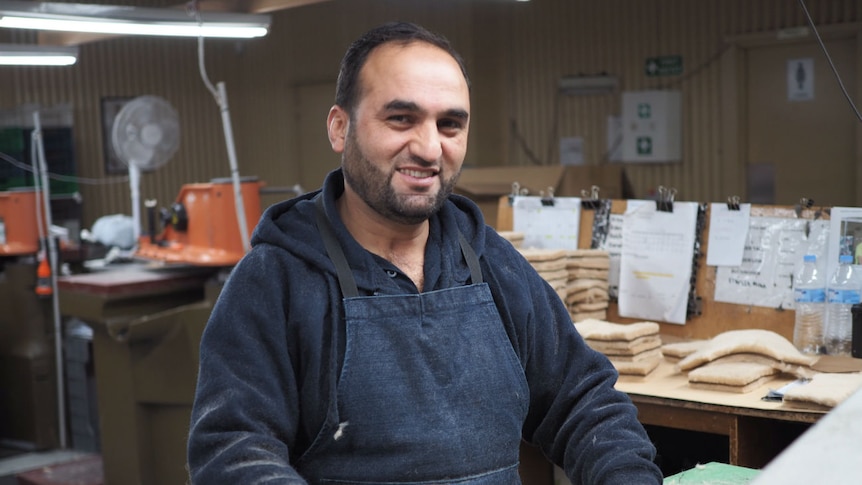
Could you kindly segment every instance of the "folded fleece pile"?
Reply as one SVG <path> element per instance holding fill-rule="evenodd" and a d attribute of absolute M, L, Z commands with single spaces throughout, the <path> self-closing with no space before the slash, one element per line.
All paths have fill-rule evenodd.
<path fill-rule="evenodd" d="M 809 382 L 791 388 L 784 392 L 783 398 L 784 402 L 792 404 L 803 403 L 808 406 L 813 405 L 829 409 L 836 406 L 862 387 L 862 373 L 856 372 L 852 373 L 825 373 L 814 375 Z"/>
<path fill-rule="evenodd" d="M 642 322 L 626 324 L 613 323 L 597 319 L 587 319 L 573 323 L 588 346 L 606 355 L 620 374 L 645 376 L 657 368 L 663 358 L 661 351 L 661 338 L 659 334 L 659 325 L 654 322 Z"/>
<path fill-rule="evenodd" d="M 567 263 L 566 267 L 568 274 L 567 295 L 565 301 L 569 310 L 572 320 L 576 322 L 588 319 L 594 319 L 603 320 L 607 318 L 607 310 L 609 301 L 608 278 L 610 262 L 609 253 L 606 251 L 594 249 L 567 250 Z"/>
<path fill-rule="evenodd" d="M 694 340 L 685 340 L 673 342 L 663 343 L 661 347 L 661 350 L 665 360 L 672 362 L 676 362 L 702 348 L 709 340 L 696 339 Z"/>
<path fill-rule="evenodd" d="M 697 388 L 742 393 L 748 392 L 757 388 L 782 373 L 790 374 L 798 378 L 810 378 L 816 373 L 811 367 L 818 358 L 802 354 L 792 343 L 782 336 L 772 331 L 760 329 L 747 329 L 724 332 L 700 344 L 697 349 L 684 357 L 676 365 L 678 371 L 687 372 L 689 385 Z"/>
<path fill-rule="evenodd" d="M 522 248 L 518 250 L 539 274 L 556 292 L 561 300 L 565 301 L 567 292 L 568 273 L 566 269 L 567 260 L 565 250 L 561 249 Z"/>

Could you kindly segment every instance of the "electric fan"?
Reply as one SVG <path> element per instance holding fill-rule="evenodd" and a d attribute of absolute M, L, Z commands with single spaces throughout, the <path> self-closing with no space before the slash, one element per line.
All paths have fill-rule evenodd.
<path fill-rule="evenodd" d="M 146 95 L 137 97 L 126 103 L 115 117 L 112 133 L 112 143 L 115 153 L 128 166 L 134 237 L 135 245 L 139 241 L 141 230 L 140 192 L 140 173 L 154 170 L 168 162 L 178 148 L 180 133 L 178 114 L 168 101 L 156 96 Z"/>

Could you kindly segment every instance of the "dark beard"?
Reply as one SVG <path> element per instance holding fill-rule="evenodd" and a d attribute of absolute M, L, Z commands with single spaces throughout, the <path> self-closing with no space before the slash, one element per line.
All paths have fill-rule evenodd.
<path fill-rule="evenodd" d="M 431 203 L 418 205 L 410 203 L 410 199 L 415 199 L 420 196 L 399 196 L 393 189 L 391 184 L 394 173 L 387 173 L 377 167 L 367 159 L 360 147 L 352 130 L 348 130 L 342 162 L 343 173 L 346 182 L 368 206 L 385 218 L 401 224 L 413 225 L 426 221 L 434 214 L 439 211 L 453 190 L 457 182 L 459 173 L 447 180 L 441 177 L 441 187 L 436 195 L 429 195 L 424 198 Z"/>

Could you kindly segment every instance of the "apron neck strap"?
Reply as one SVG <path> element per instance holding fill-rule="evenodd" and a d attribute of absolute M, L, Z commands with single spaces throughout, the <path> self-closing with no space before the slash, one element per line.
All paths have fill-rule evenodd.
<path fill-rule="evenodd" d="M 335 267 L 342 293 L 344 298 L 359 297 L 358 289 L 349 265 L 335 235 L 330 222 L 325 212 L 323 200 L 323 193 L 321 192 L 316 198 L 315 202 L 316 208 L 316 219 L 323 241 L 326 250 Z"/>
<path fill-rule="evenodd" d="M 336 271 L 341 289 L 344 298 L 359 297 L 359 292 L 352 271 L 340 245 L 325 211 L 322 191 L 315 199 L 317 225 L 320 231 L 326 251 L 335 266 Z M 461 252 L 470 270 L 472 284 L 479 284 L 484 283 L 478 257 L 461 231 L 459 230 L 458 235 Z"/>
<path fill-rule="evenodd" d="M 459 229 L 458 233 L 461 250 L 467 264 L 470 270 L 472 284 L 479 284 L 483 283 L 483 278 L 481 269 L 479 264 L 479 260 L 475 252 L 461 231 Z"/>

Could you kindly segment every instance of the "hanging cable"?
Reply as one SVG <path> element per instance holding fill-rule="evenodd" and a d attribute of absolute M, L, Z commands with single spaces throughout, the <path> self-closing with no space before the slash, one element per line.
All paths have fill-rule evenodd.
<path fill-rule="evenodd" d="M 559 143 L 558 139 L 559 131 L 559 124 L 561 112 L 562 96 L 559 90 L 556 90 L 553 103 L 553 111 L 552 126 L 550 132 L 546 154 L 545 163 L 552 164 L 552 160 L 555 152 L 559 153 Z"/>
<path fill-rule="evenodd" d="M 853 101 L 851 97 L 847 91 L 841 78 L 822 39 L 806 6 L 804 0 L 799 0 L 799 3 L 804 13 L 808 23 L 812 30 L 824 54 L 833 73 L 844 96 L 858 120 L 862 121 L 862 116 Z"/>
<path fill-rule="evenodd" d="M 107 178 L 91 178 L 47 172 L 47 177 L 53 180 L 65 182 L 70 182 L 79 183 L 87 185 L 105 185 L 121 183 L 128 183 L 128 176 L 123 176 Z M 13 157 L 0 151 L 0 159 L 19 169 L 35 174 L 39 172 L 33 168 L 17 160 Z"/>
<path fill-rule="evenodd" d="M 531 149 L 527 141 L 519 130 L 516 120 L 513 118 L 510 119 L 510 131 L 514 140 L 533 165 L 541 166 L 544 165 L 543 161 L 539 159 Z"/>

